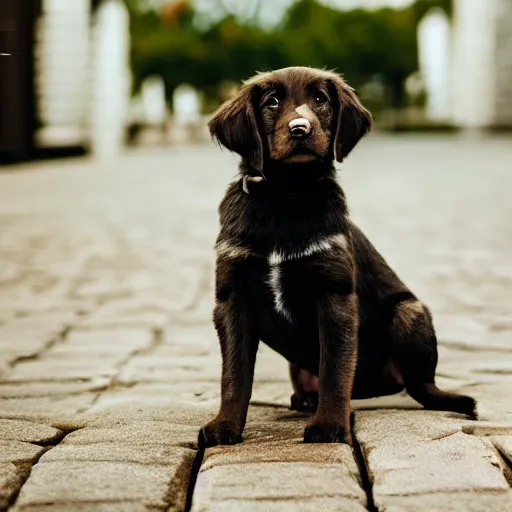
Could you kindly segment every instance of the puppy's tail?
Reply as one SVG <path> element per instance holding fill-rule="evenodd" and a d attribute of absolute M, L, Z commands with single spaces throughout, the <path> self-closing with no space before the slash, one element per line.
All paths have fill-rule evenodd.
<path fill-rule="evenodd" d="M 444 411 L 451 411 L 467 415 L 472 419 L 477 419 L 476 401 L 472 397 L 444 391 L 439 389 L 434 382 L 424 383 L 413 383 L 405 381 L 406 389 L 412 398 L 422 404 L 426 409 Z"/>

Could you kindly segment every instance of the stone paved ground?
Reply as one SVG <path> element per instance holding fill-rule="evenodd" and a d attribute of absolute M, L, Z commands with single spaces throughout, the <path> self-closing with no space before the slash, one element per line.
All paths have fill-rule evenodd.
<path fill-rule="evenodd" d="M 446 388 L 466 391 L 479 399 L 482 421 L 472 422 L 454 414 L 425 412 L 404 395 L 354 404 L 355 453 L 343 445 L 304 445 L 300 442 L 306 418 L 287 409 L 290 390 L 285 362 L 264 347 L 260 350 L 252 405 L 244 445 L 196 453 L 197 428 L 215 413 L 219 394 L 220 353 L 211 323 L 214 237 L 217 225 L 216 206 L 228 181 L 235 173 L 234 158 L 210 147 L 139 151 L 106 168 L 85 160 L 38 163 L 0 172 L 0 508 L 21 511 L 124 511 L 155 510 L 232 511 L 353 511 L 512 510 L 510 467 L 512 463 L 512 205 L 512 140 L 405 136 L 396 138 L 374 135 L 351 156 L 342 176 L 355 218 L 406 281 L 433 309 L 440 340 L 439 382 Z"/>

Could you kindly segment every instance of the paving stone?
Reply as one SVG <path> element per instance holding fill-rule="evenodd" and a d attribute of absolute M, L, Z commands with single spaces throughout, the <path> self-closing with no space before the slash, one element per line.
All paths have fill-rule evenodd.
<path fill-rule="evenodd" d="M 512 424 L 512 401 L 510 397 L 511 382 L 506 379 L 502 378 L 498 381 L 492 382 L 482 382 L 468 386 L 461 386 L 457 391 L 468 394 L 474 397 L 477 401 L 477 409 L 479 419 L 489 421 L 494 423 L 499 422 L 499 423 Z"/>
<path fill-rule="evenodd" d="M 46 452 L 40 459 L 40 463 L 62 461 L 127 462 L 152 465 L 179 465 L 185 456 L 193 458 L 196 452 L 190 449 L 164 444 L 142 444 L 136 441 L 102 442 L 87 444 L 80 444 L 72 441 L 69 443 L 64 443 Z"/>
<path fill-rule="evenodd" d="M 408 496 L 387 496 L 385 500 L 385 508 L 386 512 L 430 512 L 434 511 L 453 512 L 504 512 L 512 509 L 512 491 L 504 491 L 499 493 L 483 492 L 462 492 L 423 494 Z"/>
<path fill-rule="evenodd" d="M 258 443 L 244 443 L 230 447 L 215 447 L 206 449 L 201 470 L 206 471 L 212 468 L 232 464 L 242 464 L 272 462 L 303 462 L 307 463 L 341 465 L 346 469 L 346 473 L 357 482 L 359 481 L 359 472 L 351 448 L 343 444 L 327 445 L 304 444 L 300 438 L 286 440 L 268 441 L 263 440 Z"/>
<path fill-rule="evenodd" d="M 69 444 L 79 444 L 116 443 L 128 443 L 132 445 L 153 445 L 182 446 L 195 447 L 197 443 L 198 432 L 198 428 L 186 425 L 169 424 L 163 421 L 134 421 L 127 424 L 122 424 L 111 427 L 87 427 L 68 434 L 61 444 L 63 446 Z"/>
<path fill-rule="evenodd" d="M 105 390 L 110 381 L 110 378 L 100 377 L 89 381 L 81 382 L 70 382 L 66 381 L 54 382 L 38 382 L 8 383 L 0 384 L 0 398 L 24 398 L 54 396 L 60 396 Z"/>
<path fill-rule="evenodd" d="M 294 412 L 284 408 L 270 407 L 250 406 L 246 427 L 244 431 L 244 444 L 257 444 L 266 441 L 281 441 L 286 442 L 290 440 L 300 441 L 303 437 L 304 429 L 310 416 L 305 414 Z"/>
<path fill-rule="evenodd" d="M 35 356 L 41 352 L 53 341 L 59 338 L 66 328 L 72 323 L 75 316 L 74 312 L 64 312 L 60 313 L 47 313 L 43 315 L 30 316 L 25 318 L 17 318 L 7 324 L 0 326 L 0 352 L 2 360 L 5 362 L 11 363 L 20 358 L 29 358 Z"/>
<path fill-rule="evenodd" d="M 9 376 L 10 382 L 41 380 L 59 380 L 96 379 L 107 376 L 113 376 L 117 371 L 117 366 L 121 360 L 127 357 L 129 353 L 147 347 L 152 341 L 152 334 L 149 330 L 135 329 L 112 329 L 110 330 L 73 331 L 67 336 L 66 343 L 57 345 L 49 352 L 45 358 L 35 361 L 29 361 L 18 364 Z"/>
<path fill-rule="evenodd" d="M 481 436 L 506 435 L 512 435 L 512 423 L 501 423 L 479 422 L 469 422 L 462 427 L 463 432 L 470 435 Z"/>
<path fill-rule="evenodd" d="M 164 334 L 162 341 L 163 345 L 183 347 L 184 350 L 188 347 L 196 349 L 206 349 L 208 353 L 213 350 L 214 351 L 220 352 L 220 347 L 215 329 L 212 322 L 208 324 L 199 326 L 189 326 L 185 327 L 181 326 L 178 327 L 171 324 Z"/>
<path fill-rule="evenodd" d="M 512 316 L 509 311 L 509 313 L 499 315 L 497 314 L 493 314 L 485 313 L 481 315 L 481 321 L 487 325 L 491 332 L 508 332 L 512 331 Z"/>
<path fill-rule="evenodd" d="M 5 440 L 13 440 L 31 443 L 50 444 L 58 441 L 63 435 L 61 431 L 50 426 L 21 420 L 0 419 L 0 439 Z"/>
<path fill-rule="evenodd" d="M 485 351 L 467 351 L 439 346 L 439 363 L 437 373 L 441 375 L 447 375 L 459 378 L 470 380 L 474 383 L 499 382 L 507 380 L 512 384 L 512 375 L 509 371 L 510 365 L 508 361 L 510 358 L 501 352 Z"/>
<path fill-rule="evenodd" d="M 28 505 L 20 507 L 18 505 L 10 509 L 14 511 L 53 512 L 147 512 L 164 510 L 164 508 L 148 506 L 141 502 L 123 501 L 115 501 L 117 502 L 100 503 L 102 502 L 86 503 L 52 504 L 44 504 L 46 505 L 37 504 L 33 506 Z"/>
<path fill-rule="evenodd" d="M 211 381 L 189 382 L 174 382 L 138 383 L 128 388 L 116 387 L 102 393 L 96 404 L 99 407 L 113 405 L 117 405 L 121 403 L 144 403 L 148 406 L 155 406 L 159 405 L 163 408 L 167 408 L 172 404 L 188 402 L 195 402 L 218 403 L 220 398 L 220 383 Z"/>
<path fill-rule="evenodd" d="M 500 451 L 501 455 L 507 459 L 508 463 L 512 466 L 512 432 L 507 435 L 499 435 L 492 437 L 492 441 L 495 447 Z"/>
<path fill-rule="evenodd" d="M 366 496 L 352 475 L 348 474 L 347 468 L 341 465 L 326 464 L 266 462 L 268 463 L 233 464 L 223 465 L 200 471 L 197 480 L 193 500 L 192 511 L 233 510 L 232 500 L 237 500 L 240 507 L 253 500 L 277 501 L 292 500 L 296 503 L 300 503 L 304 500 L 312 500 L 312 505 L 321 505 L 315 501 L 327 498 L 337 501 L 338 510 L 361 511 L 366 510 Z"/>
<path fill-rule="evenodd" d="M 45 451 L 45 448 L 33 444 L 16 441 L 6 441 L 0 439 L 0 463 L 8 462 L 19 463 L 27 462 L 27 463 L 36 461 L 39 456 Z"/>
<path fill-rule="evenodd" d="M 186 327 L 199 326 L 205 327 L 212 323 L 211 317 L 214 307 L 214 288 L 211 283 L 209 287 L 202 290 L 200 301 L 191 308 L 182 312 L 178 315 L 174 316 L 172 320 L 174 325 Z M 213 268 L 211 274 L 213 279 Z M 214 260 L 211 259 L 210 262 Z"/>
<path fill-rule="evenodd" d="M 53 423 L 67 419 L 72 419 L 81 411 L 87 410 L 93 402 L 96 396 L 95 394 L 87 393 L 78 395 L 47 397 L 0 399 L 0 417 L 8 419 L 19 419 L 32 420 L 40 422 Z"/>
<path fill-rule="evenodd" d="M 78 353 L 76 356 L 64 358 L 52 357 L 50 356 L 39 360 L 23 362 L 17 365 L 9 376 L 9 382 L 47 381 L 70 380 L 88 380 L 105 377 L 114 376 L 117 372 L 117 365 L 122 356 L 118 357 L 100 357 L 96 356 L 87 359 L 81 358 Z"/>
<path fill-rule="evenodd" d="M 224 499 L 217 501 L 202 501 L 193 507 L 193 512 L 303 512 L 317 511 L 328 512 L 361 512 L 367 510 L 359 502 L 353 499 L 340 496 L 334 497 L 318 497 L 308 498 L 302 497 L 295 499 L 276 499 L 272 498 L 266 499 Z"/>
<path fill-rule="evenodd" d="M 126 425 L 135 422 L 153 421 L 158 422 L 164 422 L 170 425 L 175 424 L 193 426 L 201 426 L 218 412 L 218 404 L 188 403 L 189 402 L 177 403 L 173 402 L 169 403 L 148 403 L 147 399 L 136 401 L 123 399 L 117 402 L 112 402 L 101 405 L 97 404 L 77 418 L 82 426 L 101 426 Z"/>
<path fill-rule="evenodd" d="M 212 354 L 218 353 L 218 346 L 216 345 L 211 347 L 199 345 L 182 343 L 178 344 L 167 344 L 163 343 L 159 346 L 151 351 L 151 355 L 169 358 L 184 357 L 199 357 L 208 356 Z"/>
<path fill-rule="evenodd" d="M 169 381 L 219 381 L 221 374 L 221 360 L 220 353 L 218 357 L 211 356 L 205 357 L 183 357 L 175 359 L 164 359 L 150 355 L 151 356 L 135 356 L 125 367 L 118 378 L 119 382 Z"/>
<path fill-rule="evenodd" d="M 10 326 L 2 326 L 7 333 L 3 333 L 4 338 L 0 346 L 3 362 L 11 364 L 21 358 L 27 358 L 34 357 L 45 349 L 56 335 L 52 334 L 46 336 L 37 331 L 29 332 L 18 331 Z"/>
<path fill-rule="evenodd" d="M 48 314 L 53 315 L 72 315 L 69 321 L 65 326 L 74 325 L 80 316 L 89 314 L 97 308 L 95 301 L 91 300 L 74 300 L 69 298 L 65 292 L 63 296 L 48 294 L 29 294 L 25 286 L 25 293 L 20 297 L 12 297 L 7 306 L 3 309 L 3 313 L 6 313 L 9 321 L 22 318 L 41 317 Z M 79 268 L 70 270 L 70 278 L 75 277 L 80 270 Z M 76 265 L 80 268 L 80 263 Z"/>
<path fill-rule="evenodd" d="M 66 360 L 80 359 L 85 360 L 91 360 L 95 361 L 99 359 L 114 365 L 119 361 L 127 358 L 132 353 L 136 350 L 122 345 L 78 345 L 70 346 L 65 344 L 61 344 L 52 348 L 46 356 L 45 360 L 51 359 L 52 361 L 61 359 Z"/>
<path fill-rule="evenodd" d="M 512 356 L 507 360 L 502 360 L 504 359 L 494 361 L 490 364 L 481 364 L 476 366 L 472 369 L 473 373 L 482 374 L 495 374 L 500 376 L 505 375 L 512 375 Z"/>
<path fill-rule="evenodd" d="M 7 379 L 7 375 L 11 373 L 11 369 L 10 364 L 13 360 L 12 357 L 4 354 L 0 356 L 0 381 Z"/>
<path fill-rule="evenodd" d="M 124 348 L 129 351 L 138 350 L 142 349 L 149 345 L 153 339 L 153 333 L 148 329 L 133 329 L 135 328 L 125 329 L 114 328 L 110 329 L 95 329 L 85 330 L 75 329 L 70 332 L 66 339 L 66 344 L 70 346 L 90 346 L 94 347 L 117 346 Z"/>
<path fill-rule="evenodd" d="M 271 381 L 282 382 L 290 389 L 289 366 L 287 361 L 281 356 L 265 345 L 261 343 L 257 355 L 254 377 L 256 381 L 273 382 Z"/>
<path fill-rule="evenodd" d="M 364 453 L 369 472 L 373 477 L 373 491 L 375 499 L 379 506 L 387 507 L 387 496 L 456 492 L 504 492 L 510 489 L 502 473 L 498 459 L 491 449 L 477 437 L 465 434 L 461 431 L 463 422 L 447 414 L 422 411 L 407 412 L 403 411 L 356 412 L 355 433 Z M 443 478 L 439 478 L 439 469 L 442 468 Z"/>
<path fill-rule="evenodd" d="M 479 319 L 474 319 L 471 315 L 454 314 L 449 315 L 436 315 L 435 320 L 436 329 L 440 343 L 449 347 L 478 352 L 495 350 L 496 351 L 512 352 L 512 344 L 510 341 L 510 333 L 494 332 Z"/>
<path fill-rule="evenodd" d="M 77 325 L 84 328 L 115 328 L 121 325 L 125 328 L 141 328 L 146 327 L 156 329 L 162 329 L 169 323 L 169 315 L 156 312 L 149 312 L 134 314 L 130 314 L 125 316 L 119 315 L 106 316 L 106 315 L 97 316 L 93 315 L 83 318 Z"/>
<path fill-rule="evenodd" d="M 78 285 L 73 291 L 72 298 L 84 299 L 93 298 L 99 300 L 104 300 L 122 298 L 129 296 L 132 291 L 129 285 L 122 280 L 110 277 L 111 276 L 103 276 L 96 279 L 86 279 L 84 283 Z"/>
<path fill-rule="evenodd" d="M 437 374 L 436 377 L 436 383 L 439 388 L 445 390 L 459 392 L 462 387 L 467 387 L 476 385 L 479 383 L 474 380 L 470 378 L 444 376 Z"/>
<path fill-rule="evenodd" d="M 18 492 L 29 473 L 31 468 L 30 464 L 15 464 L 8 462 L 0 462 L 0 510 L 6 510 L 11 498 Z"/>
<path fill-rule="evenodd" d="M 112 301 L 105 304 L 90 315 L 81 319 L 79 325 L 85 327 L 112 326 L 117 326 L 120 322 L 124 325 L 145 326 L 153 328 L 162 328 L 168 323 L 172 304 L 158 297 L 145 298 L 138 296 L 119 300 Z"/>
<path fill-rule="evenodd" d="M 421 405 L 409 396 L 406 392 L 403 392 L 398 394 L 361 400 L 353 400 L 351 403 L 352 410 L 357 411 L 374 410 L 376 411 L 390 409 L 424 409 Z"/>
<path fill-rule="evenodd" d="M 282 382 L 266 382 L 263 380 L 258 379 L 254 381 L 253 386 L 251 401 L 252 404 L 256 404 L 265 403 L 271 405 L 276 405 L 284 407 L 289 407 L 290 403 L 290 398 L 293 392 L 292 390 L 291 383 L 287 384 Z M 220 385 L 217 390 L 217 396 L 220 396 Z"/>
<path fill-rule="evenodd" d="M 84 462 L 61 461 L 36 464 L 33 468 L 29 478 L 21 490 L 17 502 L 17 508 L 22 509 L 28 506 L 34 507 L 47 504 L 66 504 L 83 502 L 122 501 L 140 501 L 144 504 L 162 507 L 166 506 L 166 494 L 172 476 L 167 466 L 154 466 L 138 464 L 113 462 Z"/>

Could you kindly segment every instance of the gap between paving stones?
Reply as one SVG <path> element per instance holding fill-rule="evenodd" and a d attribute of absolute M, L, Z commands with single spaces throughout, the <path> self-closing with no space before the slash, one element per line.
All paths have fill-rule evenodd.
<path fill-rule="evenodd" d="M 197 481 L 198 476 L 204 459 L 205 451 L 205 447 L 199 447 L 196 452 L 196 455 L 190 468 L 189 478 L 189 482 L 188 486 L 184 512 L 190 512 L 192 508 L 194 491 Z"/>
<path fill-rule="evenodd" d="M 111 391 L 116 388 L 130 388 L 137 383 L 125 383 L 118 381 L 118 377 L 122 372 L 122 371 L 131 360 L 133 358 L 137 356 L 149 354 L 153 349 L 162 344 L 165 334 L 163 329 L 156 327 L 152 329 L 152 340 L 148 346 L 133 350 L 116 365 L 116 373 L 110 380 L 106 387 L 99 392 L 93 400 L 88 408 L 88 409 L 94 406 L 105 392 Z M 85 412 L 87 409 L 83 410 L 79 410 L 78 414 Z"/>
<path fill-rule="evenodd" d="M 32 462 L 32 464 L 24 464 L 27 468 L 26 474 L 24 474 L 22 479 L 21 484 L 15 493 L 11 497 L 5 510 L 9 510 L 10 508 L 14 506 L 17 499 L 21 490 L 29 478 L 33 468 L 39 461 L 42 456 L 60 444 L 65 438 L 68 435 L 78 429 L 69 430 L 65 430 L 59 429 L 60 433 L 56 435 L 54 439 L 47 441 L 35 442 L 31 442 L 31 444 L 45 448 Z M 4 512 L 5 511 L 0 509 L 0 512 Z"/>
<path fill-rule="evenodd" d="M 189 303 L 184 305 L 183 309 L 176 314 L 176 313 L 171 314 L 171 321 L 178 324 L 187 313 L 191 313 L 198 309 L 204 299 L 205 299 L 204 292 L 212 287 L 212 275 L 213 270 L 210 263 L 205 263 L 202 259 L 199 263 L 200 267 L 197 271 L 201 276 L 197 284 L 195 291 L 190 299 Z"/>
<path fill-rule="evenodd" d="M 48 341 L 39 352 L 29 355 L 16 357 L 16 358 L 9 362 L 9 367 L 14 368 L 18 364 L 26 362 L 35 360 L 39 358 L 50 350 L 54 346 L 60 342 L 64 342 L 69 333 L 72 329 L 72 325 L 65 325 L 63 329 L 53 336 Z M 9 381 L 6 378 L 5 381 Z"/>
<path fill-rule="evenodd" d="M 504 476 L 512 490 L 512 461 L 509 457 L 511 456 L 506 453 L 502 445 L 496 442 L 496 438 L 490 440 L 489 444 L 495 452 L 497 457 L 500 461 L 503 467 Z"/>
<path fill-rule="evenodd" d="M 373 493 L 373 483 L 370 477 L 363 451 L 356 434 L 355 425 L 355 415 L 352 411 L 350 421 L 351 431 L 353 442 L 353 449 L 354 457 L 358 467 L 361 485 L 367 497 L 367 510 L 370 512 L 379 512 L 375 504 Z"/>

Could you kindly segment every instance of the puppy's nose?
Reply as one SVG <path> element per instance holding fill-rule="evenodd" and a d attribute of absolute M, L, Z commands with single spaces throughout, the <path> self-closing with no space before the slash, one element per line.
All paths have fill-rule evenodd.
<path fill-rule="evenodd" d="M 307 119 L 303 118 L 298 118 L 293 120 L 289 124 L 289 130 L 293 138 L 301 139 L 307 137 L 311 131 L 311 123 Z"/>

